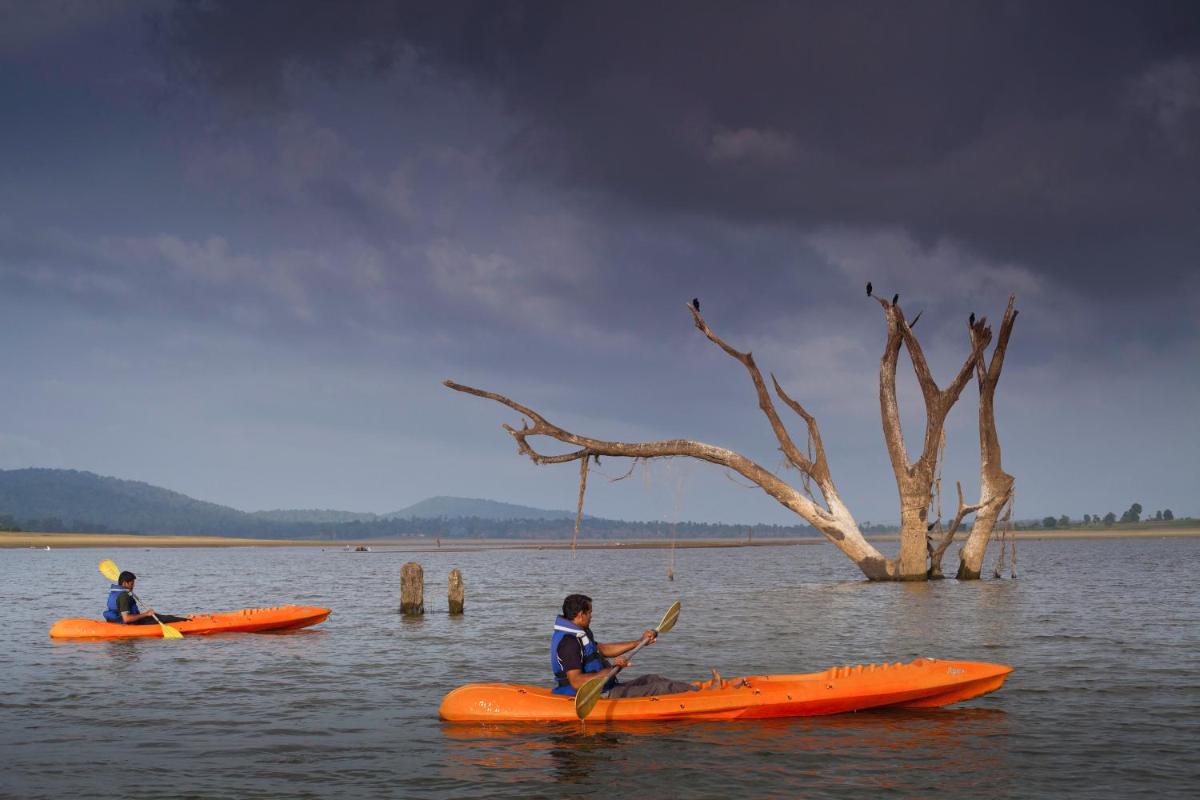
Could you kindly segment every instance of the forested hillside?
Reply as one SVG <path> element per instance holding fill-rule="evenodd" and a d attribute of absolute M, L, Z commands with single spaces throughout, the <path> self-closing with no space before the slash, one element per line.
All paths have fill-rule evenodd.
<path fill-rule="evenodd" d="M 84 471 L 49 469 L 0 470 L 0 528 L 14 528 L 28 531 L 213 535 L 264 538 L 358 539 L 391 537 L 562 538 L 573 535 L 574 516 L 571 512 L 540 509 L 475 498 L 434 497 L 387 515 L 333 510 L 280 510 L 248 512 L 200 500 L 150 484 L 108 477 Z M 586 517 L 582 536 L 593 538 L 742 538 L 750 536 L 809 536 L 815 532 L 804 526 L 749 526 L 696 523 L 635 522 Z"/>

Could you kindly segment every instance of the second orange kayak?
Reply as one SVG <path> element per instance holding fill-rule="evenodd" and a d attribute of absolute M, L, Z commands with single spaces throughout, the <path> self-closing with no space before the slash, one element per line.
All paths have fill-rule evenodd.
<path fill-rule="evenodd" d="M 286 605 L 277 607 L 244 609 L 225 613 L 191 615 L 190 621 L 170 623 L 170 626 L 186 636 L 230 632 L 258 632 L 291 630 L 315 625 L 325 620 L 332 611 L 327 608 L 307 606 Z M 56 639 L 96 639 L 163 638 L 159 625 L 130 625 L 91 619 L 71 618 L 57 621 L 50 629 L 49 636 Z"/>
<path fill-rule="evenodd" d="M 937 707 L 968 700 L 1000 689 L 1013 667 L 988 663 L 920 658 L 910 663 L 878 664 L 835 667 L 818 673 L 750 676 L 744 686 L 648 697 L 599 700 L 588 720 L 749 719 L 834 714 L 883 707 Z M 446 694 L 438 714 L 447 721 L 575 721 L 574 697 L 555 694 L 543 687 L 496 683 L 465 685 Z"/>

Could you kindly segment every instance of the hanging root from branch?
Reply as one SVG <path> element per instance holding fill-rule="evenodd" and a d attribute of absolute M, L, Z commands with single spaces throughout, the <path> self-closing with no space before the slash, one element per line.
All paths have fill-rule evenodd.
<path fill-rule="evenodd" d="M 1000 553 L 996 553 L 996 565 L 992 568 L 991 577 L 1000 578 L 1004 570 L 1004 562 L 1008 549 L 1012 547 L 1012 565 L 1008 573 L 1009 577 L 1016 578 L 1016 540 L 1013 535 L 1013 496 L 1016 492 L 1009 492 L 1008 499 L 1004 505 L 1004 516 L 999 519 L 1002 526 L 1000 530 Z"/>
<path fill-rule="evenodd" d="M 1015 499 L 1015 489 L 1010 492 L 1005 505 L 1005 511 L 1000 520 L 1002 526 L 1000 536 L 1000 548 L 993 572 L 993 578 L 1001 578 L 1005 565 L 1006 545 L 1010 553 L 1010 579 L 1016 579 L 1016 564 L 1017 560 L 1015 535 L 1013 535 L 1011 521 Z"/>
<path fill-rule="evenodd" d="M 610 484 L 624 480 L 632 475 L 640 459 L 634 458 L 629 469 L 623 474 L 617 477 L 609 479 Z"/>
<path fill-rule="evenodd" d="M 1011 543 L 1010 578 L 1015 580 L 1017 577 L 1017 560 L 1016 541 L 1015 536 L 1012 531 L 1011 520 L 1013 513 L 1013 506 L 1015 502 L 1015 487 L 1010 493 L 1009 502 L 1009 506 L 1003 521 L 1004 521 L 1006 533 Z"/>
<path fill-rule="evenodd" d="M 738 480 L 727 470 L 722 473 L 728 480 L 741 488 L 750 489 L 757 489 L 761 487 L 754 484 L 750 484 L 744 483 Z"/>
<path fill-rule="evenodd" d="M 580 478 L 577 509 L 577 514 L 575 520 L 574 532 L 572 542 L 572 553 L 575 553 L 578 538 L 580 533 L 587 479 L 589 469 L 588 466 L 588 459 L 586 456 L 580 459 Z"/>

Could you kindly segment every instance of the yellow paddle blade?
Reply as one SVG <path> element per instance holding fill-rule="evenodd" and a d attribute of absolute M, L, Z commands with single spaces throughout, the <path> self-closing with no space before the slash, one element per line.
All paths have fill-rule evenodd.
<path fill-rule="evenodd" d="M 668 610 L 664 615 L 657 628 L 658 633 L 665 633 L 670 631 L 675 625 L 681 609 L 681 603 L 677 600 Z"/>
<path fill-rule="evenodd" d="M 100 562 L 98 566 L 99 570 L 106 578 L 115 583 L 119 577 L 120 571 L 116 564 L 111 560 L 105 559 Z"/>
<path fill-rule="evenodd" d="M 577 692 L 575 702 L 575 709 L 577 716 L 580 720 L 585 719 L 591 712 L 601 697 L 605 685 L 609 676 L 605 674 L 587 681 Z"/>
<path fill-rule="evenodd" d="M 181 632 L 167 624 L 159 622 L 163 635 L 163 639 L 182 639 L 184 638 Z"/>

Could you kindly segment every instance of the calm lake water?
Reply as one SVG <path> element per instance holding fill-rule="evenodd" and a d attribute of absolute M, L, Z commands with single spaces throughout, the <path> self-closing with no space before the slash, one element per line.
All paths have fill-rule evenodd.
<path fill-rule="evenodd" d="M 0 652 L 0 797 L 396 797 L 415 798 L 611 796 L 648 797 L 1196 797 L 1200 786 L 1200 605 L 1195 592 L 1200 539 L 1020 542 L 1020 579 L 904 585 L 864 583 L 846 559 L 829 546 L 678 550 L 673 583 L 666 580 L 667 550 L 353 552 L 315 549 L 0 550 L 7 646 Z M 1003 662 L 1017 667 L 1002 691 L 956 707 L 745 723 L 505 726 L 442 724 L 435 714 L 442 695 L 460 683 L 494 680 L 545 684 L 549 628 L 563 595 L 582 590 L 596 599 L 594 629 L 602 640 L 633 638 L 679 598 L 684 608 L 676 628 L 638 656 L 632 669 L 698 679 L 713 665 L 726 674 L 816 671 L 838 664 L 905 660 L 923 656 Z M 87 643 L 51 642 L 46 631 L 59 617 L 99 615 L 108 587 L 95 565 L 105 556 L 139 575 L 138 593 L 158 610 L 176 613 L 292 603 L 328 605 L 335 613 L 316 629 L 289 634 Z M 398 616 L 399 568 L 408 559 L 425 566 L 428 614 L 415 622 Z M 444 582 L 453 567 L 462 569 L 468 591 L 465 616 L 447 616 Z"/>

